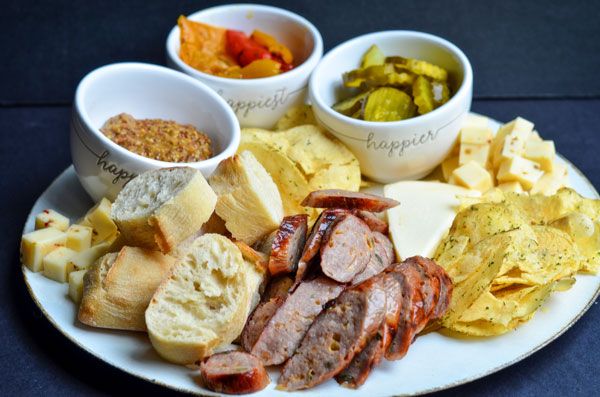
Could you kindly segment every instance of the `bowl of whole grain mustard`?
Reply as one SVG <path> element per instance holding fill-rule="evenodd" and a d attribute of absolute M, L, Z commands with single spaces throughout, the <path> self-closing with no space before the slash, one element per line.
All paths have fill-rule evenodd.
<path fill-rule="evenodd" d="M 240 140 L 240 128 L 234 112 L 221 97 L 204 84 L 184 74 L 161 66 L 139 63 L 116 63 L 96 69 L 83 78 L 76 91 L 71 122 L 71 151 L 74 167 L 83 186 L 95 201 L 103 197 L 114 199 L 125 184 L 142 172 L 156 168 L 188 166 L 198 169 L 205 177 L 209 177 L 220 161 L 235 154 Z"/>

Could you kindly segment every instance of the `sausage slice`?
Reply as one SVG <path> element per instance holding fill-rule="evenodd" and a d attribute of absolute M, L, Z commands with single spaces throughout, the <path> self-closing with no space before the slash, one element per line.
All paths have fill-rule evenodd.
<path fill-rule="evenodd" d="M 310 263 L 319 252 L 324 236 L 331 225 L 342 216 L 350 212 L 346 210 L 340 209 L 325 209 L 320 215 L 315 223 L 307 240 L 300 258 L 296 275 L 296 285 L 300 283 L 306 274 Z"/>
<path fill-rule="evenodd" d="M 348 214 L 341 220 L 333 225 L 327 234 L 321 246 L 321 268 L 324 274 L 333 279 L 339 282 L 344 283 L 351 281 L 356 275 L 364 270 L 371 257 L 374 244 L 372 234 L 368 227 L 364 222 L 354 215 Z"/>
<path fill-rule="evenodd" d="M 382 282 L 374 280 L 344 291 L 334 303 L 319 315 L 308 331 L 296 353 L 286 363 L 278 382 L 278 387 L 287 390 L 297 390 L 309 388 L 325 381 L 333 377 L 343 370 L 353 358 L 366 344 L 377 331 L 382 322 L 385 304 L 385 295 Z"/>
<path fill-rule="evenodd" d="M 348 366 L 336 376 L 336 381 L 342 386 L 355 389 L 361 386 L 366 380 L 371 371 L 380 361 L 384 353 L 383 327 L 381 331 L 371 338 L 363 350 L 356 354 Z"/>
<path fill-rule="evenodd" d="M 297 267 L 299 259 L 305 244 L 307 231 L 307 220 L 308 216 L 305 214 L 288 216 L 283 219 L 272 243 L 268 265 L 269 270 L 271 275 L 285 274 L 294 272 Z"/>
<path fill-rule="evenodd" d="M 359 273 L 353 278 L 352 283 L 354 285 L 359 284 L 372 277 L 379 274 L 391 265 L 394 260 L 394 255 L 393 246 L 390 240 L 384 235 L 378 232 L 372 232 L 372 234 L 374 245 L 373 252 L 368 263 L 363 271 Z"/>
<path fill-rule="evenodd" d="M 388 234 L 388 223 L 384 220 L 380 218 L 372 212 L 368 211 L 361 210 L 355 211 L 355 215 L 362 219 L 369 227 L 372 231 L 377 232 L 384 234 Z"/>
<path fill-rule="evenodd" d="M 301 206 L 317 208 L 343 208 L 353 210 L 362 210 L 374 212 L 380 212 L 397 206 L 399 202 L 395 200 L 375 195 L 359 192 L 355 192 L 336 189 L 328 189 L 310 192 L 305 199 L 301 202 Z"/>
<path fill-rule="evenodd" d="M 323 306 L 340 295 L 344 289 L 344 286 L 326 277 L 321 276 L 313 280 L 302 282 L 287 298 L 268 323 L 258 338 L 251 351 L 253 355 L 261 359 L 265 365 L 277 365 L 282 363 L 293 354 L 316 317 L 323 310 Z"/>
<path fill-rule="evenodd" d="M 262 390 L 269 384 L 270 380 L 268 375 L 262 363 L 255 357 L 247 353 L 236 351 L 213 354 L 200 364 L 200 378 L 203 385 L 208 389 L 216 392 L 230 394 L 244 394 L 256 392 Z"/>

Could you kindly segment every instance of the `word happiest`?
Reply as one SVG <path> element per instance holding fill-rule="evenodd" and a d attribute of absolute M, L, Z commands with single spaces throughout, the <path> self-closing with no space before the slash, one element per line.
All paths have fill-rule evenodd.
<path fill-rule="evenodd" d="M 272 96 L 253 100 L 242 100 L 236 101 L 232 99 L 226 99 L 226 102 L 229 104 L 236 114 L 245 117 L 252 111 L 256 109 L 269 109 L 274 110 L 283 105 L 287 102 L 291 94 L 287 92 L 287 88 L 280 88 Z M 223 95 L 222 91 L 218 94 Z"/>

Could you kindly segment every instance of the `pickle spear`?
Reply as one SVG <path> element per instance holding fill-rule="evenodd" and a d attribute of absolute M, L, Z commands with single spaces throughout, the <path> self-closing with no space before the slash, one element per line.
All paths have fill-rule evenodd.
<path fill-rule="evenodd" d="M 412 117 L 415 113 L 415 106 L 410 96 L 404 92 L 398 89 L 390 87 L 382 87 L 372 92 L 367 98 L 364 109 L 364 120 L 369 121 L 376 121 L 380 122 L 391 121 L 398 121 Z"/>

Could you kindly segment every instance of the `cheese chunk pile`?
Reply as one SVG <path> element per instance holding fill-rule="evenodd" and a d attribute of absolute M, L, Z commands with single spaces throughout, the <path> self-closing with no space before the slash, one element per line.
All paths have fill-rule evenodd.
<path fill-rule="evenodd" d="M 117 248 L 119 233 L 116 225 L 111 218 L 111 202 L 104 197 L 99 203 L 88 211 L 86 215 L 75 224 L 71 225 L 69 219 L 55 210 L 47 209 L 38 214 L 35 219 L 35 231 L 23 235 L 21 243 L 21 262 L 33 272 L 41 272 L 48 278 L 63 283 L 69 282 L 69 295 L 76 303 L 81 299 L 83 276 L 88 268 L 101 256 L 108 252 Z"/>
<path fill-rule="evenodd" d="M 495 135 L 489 126 L 488 120 L 485 116 L 469 115 L 461 130 L 459 140 L 451 155 L 441 165 L 443 177 L 448 183 L 483 192 L 496 187 L 503 191 L 510 192 L 552 195 L 561 187 L 569 186 L 567 168 L 556 160 L 555 142 L 542 139 L 534 128 L 533 123 L 520 117 L 500 127 Z"/>

